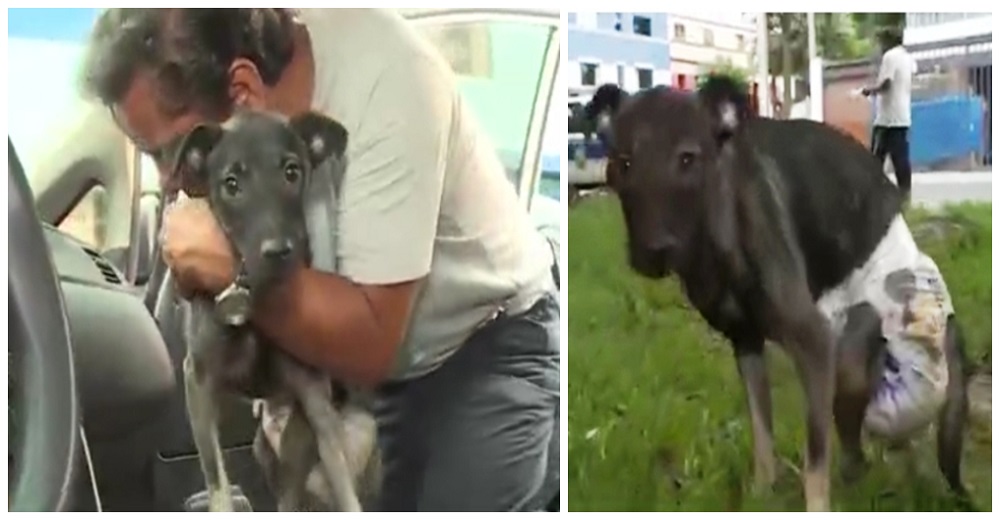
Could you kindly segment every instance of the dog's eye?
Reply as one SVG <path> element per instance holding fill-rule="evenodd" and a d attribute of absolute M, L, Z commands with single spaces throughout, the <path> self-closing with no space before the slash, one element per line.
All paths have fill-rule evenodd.
<path fill-rule="evenodd" d="M 227 176 L 224 181 L 224 188 L 226 192 L 229 196 L 234 196 L 238 195 L 241 189 L 238 179 L 234 176 Z"/>
<path fill-rule="evenodd" d="M 678 159 L 679 163 L 682 168 L 686 168 L 690 167 L 694 163 L 697 158 L 696 154 L 692 152 L 681 152 Z"/>
<path fill-rule="evenodd" d="M 301 170 L 298 164 L 294 163 L 289 163 L 285 165 L 284 174 L 286 179 L 289 183 L 293 183 L 297 181 L 301 176 Z"/>
<path fill-rule="evenodd" d="M 631 166 L 631 160 L 629 156 L 619 156 L 619 164 L 622 174 L 627 173 Z"/>

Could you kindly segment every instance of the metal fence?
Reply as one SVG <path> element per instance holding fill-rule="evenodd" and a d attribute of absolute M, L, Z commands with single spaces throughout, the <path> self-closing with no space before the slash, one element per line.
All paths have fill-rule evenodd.
<path fill-rule="evenodd" d="M 916 170 L 977 170 L 992 166 L 992 51 L 991 35 L 906 46 L 919 67 L 912 86 L 912 123 L 910 135 L 911 162 Z M 826 122 L 842 128 L 868 145 L 874 115 L 873 104 L 861 101 L 850 93 L 855 89 L 874 82 L 880 58 L 844 63 L 827 63 L 824 71 L 823 94 L 824 117 Z"/>
<path fill-rule="evenodd" d="M 914 82 L 914 134 L 919 121 L 925 128 L 926 137 L 920 143 L 931 145 L 942 141 L 953 145 L 930 159 L 945 161 L 958 158 L 961 153 L 969 153 L 971 168 L 992 166 L 992 34 L 949 41 L 908 45 L 908 49 L 918 65 L 918 73 Z M 918 107 L 921 112 L 921 121 L 916 120 Z M 919 143 L 912 142 L 911 147 Z"/>

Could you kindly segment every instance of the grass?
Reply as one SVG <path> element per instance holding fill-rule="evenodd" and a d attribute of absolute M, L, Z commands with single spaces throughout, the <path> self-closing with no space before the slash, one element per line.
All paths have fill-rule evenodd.
<path fill-rule="evenodd" d="M 730 346 L 688 306 L 675 279 L 648 281 L 630 272 L 625 263 L 623 230 L 617 202 L 612 197 L 594 197 L 571 209 L 569 220 L 568 290 L 569 310 L 569 506 L 571 511 L 762 511 L 803 510 L 804 502 L 798 474 L 805 437 L 803 394 L 787 356 L 776 348 L 768 351 L 774 406 L 774 432 L 780 475 L 774 490 L 766 494 L 752 493 L 752 461 L 749 418 Z M 921 240 L 923 249 L 937 261 L 947 280 L 966 338 L 969 357 L 979 366 L 991 366 L 991 204 L 951 206 L 945 210 L 949 221 L 961 221 L 962 231 Z M 873 468 L 861 481 L 847 487 L 832 473 L 832 508 L 841 511 L 922 511 L 953 510 L 956 506 L 936 468 L 933 440 L 921 439 L 913 457 L 887 452 L 875 443 L 866 444 Z M 987 431 L 967 439 L 963 471 L 978 508 L 991 508 L 991 433 Z M 907 216 L 912 228 L 939 217 L 917 209 Z M 835 439 L 833 469 L 837 467 L 839 449 Z"/>

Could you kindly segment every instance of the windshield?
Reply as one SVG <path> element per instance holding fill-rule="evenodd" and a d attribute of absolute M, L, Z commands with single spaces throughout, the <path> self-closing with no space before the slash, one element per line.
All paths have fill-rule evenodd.
<path fill-rule="evenodd" d="M 79 65 L 83 54 L 83 43 L 99 10 L 93 9 L 8 9 L 8 132 L 31 182 L 40 154 L 44 152 L 45 136 L 59 132 L 59 122 L 70 119 L 67 114 L 80 108 L 77 86 Z"/>

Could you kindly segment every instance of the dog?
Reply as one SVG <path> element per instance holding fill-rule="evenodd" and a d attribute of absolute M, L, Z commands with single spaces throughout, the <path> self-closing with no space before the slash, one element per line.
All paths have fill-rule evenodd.
<path fill-rule="evenodd" d="M 361 394 L 302 364 L 256 333 L 248 321 L 255 299 L 278 287 L 293 266 L 311 261 L 304 212 L 304 191 L 313 170 L 326 160 L 342 161 L 348 134 L 339 123 L 314 112 L 289 119 L 269 113 L 239 109 L 226 123 L 199 125 L 173 146 L 175 179 L 189 196 L 207 198 L 213 214 L 228 238 L 240 267 L 236 282 L 215 299 L 196 294 L 186 302 L 185 328 L 188 350 L 183 364 L 189 420 L 207 484 L 209 511 L 232 511 L 233 501 L 218 437 L 217 401 L 223 391 L 262 401 L 271 411 L 284 411 L 287 422 L 279 442 L 270 442 L 263 426 L 258 431 L 253 450 L 263 469 L 281 511 L 318 510 L 360 511 L 362 499 L 374 493 L 371 475 L 378 467 L 374 419 L 362 404 Z"/>
<path fill-rule="evenodd" d="M 807 414 L 804 491 L 808 511 L 829 510 L 829 426 L 833 416 L 844 454 L 843 477 L 853 480 L 866 468 L 861 441 L 863 428 L 896 442 L 937 419 L 939 466 L 953 492 L 967 497 L 960 475 L 960 457 L 967 410 L 963 345 L 946 286 L 934 262 L 919 252 L 901 215 L 901 196 L 866 147 L 832 127 L 808 120 L 777 121 L 751 115 L 746 88 L 730 79 L 714 75 L 694 94 L 661 86 L 628 95 L 613 85 L 604 85 L 587 109 L 608 149 L 607 174 L 609 187 L 617 194 L 626 226 L 629 265 L 640 274 L 654 279 L 677 273 L 688 299 L 709 324 L 732 343 L 751 418 L 756 486 L 770 488 L 776 477 L 769 382 L 763 355 L 765 339 L 780 343 L 793 360 L 806 394 Z"/>

